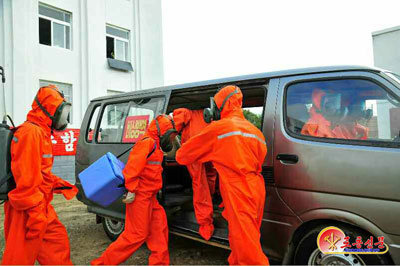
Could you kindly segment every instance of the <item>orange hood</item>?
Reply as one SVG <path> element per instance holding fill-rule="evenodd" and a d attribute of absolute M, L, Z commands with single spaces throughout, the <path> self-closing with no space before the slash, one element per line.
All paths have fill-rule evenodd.
<path fill-rule="evenodd" d="M 50 115 L 54 116 L 57 109 L 61 104 L 64 100 L 60 93 L 59 94 L 58 88 L 54 85 L 50 85 L 48 86 L 40 88 L 36 96 L 38 100 L 41 104 L 47 111 Z M 51 130 L 52 121 L 40 108 L 34 99 L 32 104 L 32 108 L 29 112 L 27 116 L 27 120 L 38 125 L 47 131 Z"/>
<path fill-rule="evenodd" d="M 156 140 L 159 140 L 159 136 L 163 136 L 167 131 L 173 128 L 172 119 L 170 116 L 164 115 L 160 115 L 153 119 L 152 121 L 149 125 L 145 134 L 144 137 L 150 137 Z M 160 134 L 158 131 L 156 123 L 156 119 L 158 121 L 160 129 Z"/>
<path fill-rule="evenodd" d="M 232 116 L 239 116 L 243 117 L 242 106 L 243 95 L 239 87 L 233 85 L 229 85 L 224 87 L 219 91 L 218 91 L 214 97 L 214 100 L 216 104 L 219 109 L 221 108 L 223 102 L 228 95 L 236 90 L 238 91 L 238 92 L 232 95 L 226 102 L 221 113 L 221 119 L 224 118 Z"/>

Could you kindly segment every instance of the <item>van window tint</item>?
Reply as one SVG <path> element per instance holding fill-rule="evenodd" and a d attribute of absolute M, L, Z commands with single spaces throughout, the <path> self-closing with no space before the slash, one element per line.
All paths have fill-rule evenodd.
<path fill-rule="evenodd" d="M 162 112 L 164 105 L 164 98 L 149 98 L 145 99 L 140 99 L 129 102 L 107 105 L 104 110 L 98 135 L 98 142 L 103 143 L 134 143 L 144 134 L 149 124 L 154 118 L 158 114 Z"/>
<path fill-rule="evenodd" d="M 286 125 L 289 131 L 296 134 L 321 138 L 329 138 L 353 140 L 399 142 L 400 122 L 400 102 L 377 84 L 367 80 L 357 79 L 342 79 L 340 80 L 321 81 L 297 83 L 288 87 L 286 101 Z"/>
<path fill-rule="evenodd" d="M 96 106 L 94 110 L 90 119 L 88 131 L 87 129 L 86 141 L 91 143 L 93 140 L 95 127 L 99 112 L 100 106 Z"/>

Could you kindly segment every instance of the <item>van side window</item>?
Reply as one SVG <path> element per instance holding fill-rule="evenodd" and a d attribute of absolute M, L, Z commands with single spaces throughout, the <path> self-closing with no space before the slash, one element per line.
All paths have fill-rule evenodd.
<path fill-rule="evenodd" d="M 254 125 L 259 129 L 262 130 L 262 123 L 263 111 L 264 111 L 262 106 L 260 107 L 248 107 L 243 108 L 243 113 L 246 119 Z"/>
<path fill-rule="evenodd" d="M 87 129 L 86 141 L 90 143 L 93 141 L 95 127 L 99 112 L 100 108 L 100 106 L 96 106 L 94 110 L 90 119 L 89 126 L 88 131 Z"/>
<path fill-rule="evenodd" d="M 155 116 L 163 111 L 165 99 L 163 98 L 149 98 L 145 99 L 136 99 L 129 102 L 105 105 L 98 134 L 98 142 L 103 143 L 134 143 L 142 136 L 143 136 L 149 124 L 154 118 Z"/>
<path fill-rule="evenodd" d="M 400 128 L 400 101 L 379 85 L 371 81 L 362 79 L 339 79 L 334 80 L 307 82 L 298 83 L 288 86 L 286 93 L 286 126 L 289 131 L 297 135 L 310 136 L 317 138 L 322 138 L 371 141 L 400 142 L 399 136 Z"/>

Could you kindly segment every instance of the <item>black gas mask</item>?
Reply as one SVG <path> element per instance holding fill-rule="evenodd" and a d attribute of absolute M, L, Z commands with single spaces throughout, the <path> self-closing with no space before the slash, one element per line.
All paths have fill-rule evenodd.
<path fill-rule="evenodd" d="M 161 131 L 160 126 L 157 120 L 157 118 L 155 119 L 156 125 L 158 132 L 158 136 L 160 140 L 160 145 L 162 150 L 167 153 L 171 151 L 173 148 L 173 144 L 171 140 L 171 135 L 173 134 L 177 134 L 177 130 L 175 128 L 175 124 L 173 120 L 169 117 L 165 115 L 163 115 L 167 118 L 168 118 L 171 123 L 173 128 L 168 130 L 161 136 Z"/>
<path fill-rule="evenodd" d="M 348 108 L 344 107 L 342 107 L 342 98 L 340 93 L 331 93 L 327 92 L 321 99 L 321 108 L 318 112 L 322 114 L 327 120 L 333 123 L 337 123 L 341 121 L 348 112 Z"/>
<path fill-rule="evenodd" d="M 35 100 L 38 105 L 43 112 L 52 120 L 52 123 L 51 128 L 57 131 L 61 131 L 66 129 L 67 126 L 70 121 L 70 112 L 72 107 L 71 103 L 66 102 L 63 93 L 55 89 L 60 95 L 63 99 L 63 101 L 57 108 L 53 116 L 49 113 L 39 101 L 38 96 L 35 97 Z"/>
<path fill-rule="evenodd" d="M 215 102 L 214 97 L 210 97 L 210 108 L 205 108 L 203 112 L 203 116 L 204 120 L 206 123 L 210 123 L 213 121 L 220 120 L 221 118 L 221 113 L 226 103 L 229 99 L 229 98 L 233 96 L 234 94 L 239 93 L 238 89 L 235 89 L 235 91 L 231 92 L 224 100 L 221 106 L 221 108 L 218 108 L 217 104 Z M 218 93 L 219 89 L 217 92 Z"/>

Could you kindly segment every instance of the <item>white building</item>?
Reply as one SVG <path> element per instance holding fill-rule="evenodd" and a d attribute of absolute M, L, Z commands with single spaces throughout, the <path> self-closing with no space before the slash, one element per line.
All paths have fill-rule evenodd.
<path fill-rule="evenodd" d="M 400 73 L 400 49 L 399 51 L 400 43 L 400 26 L 396 26 L 398 27 L 394 27 L 378 31 L 372 33 L 373 42 L 374 60 L 374 65 L 377 67 L 389 70 L 396 73 Z"/>
<path fill-rule="evenodd" d="M 372 33 L 373 42 L 374 60 L 374 65 L 380 68 L 385 69 L 398 74 L 400 73 L 400 26 L 396 26 L 398 27 L 394 27 L 377 31 Z M 391 139 L 390 125 L 391 121 L 390 109 L 398 109 L 398 107 L 394 106 L 387 101 L 377 101 L 377 111 L 380 115 L 378 116 L 377 125 L 380 129 L 378 138 L 382 138 Z"/>
<path fill-rule="evenodd" d="M 69 100 L 73 103 L 72 120 L 72 128 L 79 128 L 82 118 L 90 100 L 100 96 L 149 88 L 163 85 L 162 21 L 161 0 L 20 0 L 0 0 L 0 65 L 4 66 L 6 75 L 6 103 L 7 113 L 11 115 L 18 125 L 24 121 L 39 86 L 51 82 L 59 86 Z M 3 105 L 3 93 L 0 88 L 0 103 Z M 4 111 L 4 105 L 0 106 L 0 114 L 2 118 Z"/>

